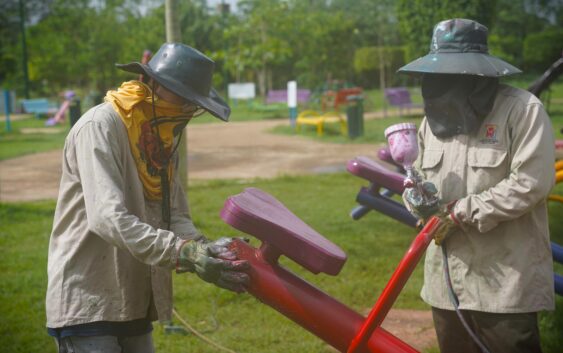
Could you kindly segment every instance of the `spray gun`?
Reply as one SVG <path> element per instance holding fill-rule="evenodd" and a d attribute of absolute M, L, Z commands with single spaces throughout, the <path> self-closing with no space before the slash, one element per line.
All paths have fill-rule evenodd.
<path fill-rule="evenodd" d="M 433 183 L 424 181 L 413 166 L 414 161 L 417 159 L 419 153 L 417 139 L 416 135 L 417 131 L 416 125 L 412 123 L 400 123 L 391 126 L 386 129 L 384 133 L 388 141 L 390 153 L 394 161 L 403 166 L 406 172 L 406 177 L 404 181 L 404 186 L 406 191 L 409 195 L 409 200 L 412 205 L 416 207 L 416 213 L 425 220 L 438 211 L 440 199 L 436 196 L 437 190 Z"/>

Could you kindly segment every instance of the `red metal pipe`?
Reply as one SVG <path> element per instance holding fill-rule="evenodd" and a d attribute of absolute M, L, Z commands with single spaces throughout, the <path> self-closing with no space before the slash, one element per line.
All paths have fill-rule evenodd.
<path fill-rule="evenodd" d="M 387 284 L 367 318 L 348 348 L 347 353 L 364 352 L 360 347 L 364 346 L 372 334 L 381 324 L 406 283 L 414 270 L 424 252 L 433 238 L 433 233 L 439 224 L 439 218 L 433 217 L 416 237 Z"/>
<path fill-rule="evenodd" d="M 351 342 L 363 326 L 365 318 L 304 280 L 285 269 L 276 262 L 276 255 L 268 251 L 267 245 L 257 249 L 240 240 L 235 240 L 231 245 L 238 258 L 249 262 L 250 268 L 248 272 L 250 277 L 250 283 L 247 288 L 249 293 L 320 338 L 341 352 L 346 352 Z M 372 332 L 365 345 L 359 346 L 356 352 L 367 353 L 383 352 L 388 353 L 417 353 L 415 349 L 410 346 L 380 327 L 376 327 Z M 394 296 L 388 295 L 389 300 Z M 262 250 L 266 250 L 263 255 Z"/>

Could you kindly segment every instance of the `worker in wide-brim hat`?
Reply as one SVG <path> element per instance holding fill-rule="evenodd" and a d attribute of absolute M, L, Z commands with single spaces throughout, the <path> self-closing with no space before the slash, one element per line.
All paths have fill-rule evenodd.
<path fill-rule="evenodd" d="M 426 180 L 436 185 L 442 206 L 438 213 L 441 225 L 426 253 L 422 299 L 431 306 L 441 352 L 541 352 L 537 316 L 538 311 L 554 309 L 554 288 L 546 200 L 554 182 L 554 136 L 548 116 L 540 100 L 526 91 L 499 83 L 499 78 L 519 73 L 519 69 L 488 53 L 487 28 L 475 21 L 466 19 L 450 19 L 435 25 L 429 54 L 401 67 L 398 72 L 420 76 L 425 115 L 418 132 L 420 153 L 416 167 Z M 402 196 L 408 207 L 418 216 L 425 219 L 431 216 L 420 202 L 414 189 L 407 189 Z"/>
<path fill-rule="evenodd" d="M 150 353 L 155 351 L 152 341 L 152 320 L 171 320 L 172 306 L 172 273 L 193 272 L 205 281 L 236 292 L 243 292 L 249 277 L 244 273 L 247 263 L 239 260 L 228 248 L 231 238 L 209 241 L 193 224 L 178 171 L 179 158 L 178 147 L 182 132 L 189 121 L 202 113 L 207 112 L 224 121 L 229 120 L 230 108 L 211 86 L 214 62 L 196 49 L 180 43 L 167 43 L 146 63 L 133 63 L 116 66 L 132 73 L 142 74 L 147 83 L 139 81 L 126 81 L 116 90 L 108 90 L 104 102 L 85 113 L 72 128 L 65 142 L 61 183 L 50 242 L 48 262 L 48 283 L 46 303 L 48 333 L 56 338 L 59 352 L 121 352 Z"/>

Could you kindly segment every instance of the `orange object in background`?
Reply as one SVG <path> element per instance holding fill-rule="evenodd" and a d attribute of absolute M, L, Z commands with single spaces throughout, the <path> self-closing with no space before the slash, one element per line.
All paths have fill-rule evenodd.
<path fill-rule="evenodd" d="M 560 183 L 563 179 L 563 160 L 560 160 L 555 163 L 555 169 L 556 183 Z M 550 201 L 554 201 L 563 202 L 563 197 L 555 194 L 551 194 L 548 198 Z"/>
<path fill-rule="evenodd" d="M 347 97 L 356 95 L 360 95 L 363 93 L 363 89 L 360 87 L 354 87 L 350 88 L 345 88 L 337 90 L 330 90 L 323 93 L 322 100 L 322 111 L 331 110 L 338 110 L 339 106 L 348 104 Z"/>
<path fill-rule="evenodd" d="M 555 163 L 556 181 L 556 183 L 563 181 L 563 160 L 560 160 Z"/>

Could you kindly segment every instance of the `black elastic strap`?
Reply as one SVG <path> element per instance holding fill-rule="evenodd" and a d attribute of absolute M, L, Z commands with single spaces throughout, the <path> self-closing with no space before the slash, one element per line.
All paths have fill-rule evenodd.
<path fill-rule="evenodd" d="M 170 160 L 172 155 L 176 149 L 178 144 L 177 144 L 172 154 L 163 163 L 162 167 L 159 172 L 161 183 L 162 205 L 161 203 L 162 215 L 162 220 L 167 224 L 166 229 L 170 231 L 171 225 L 171 216 L 170 193 L 170 185 L 168 173 L 168 168 Z M 162 140 L 160 136 L 159 125 L 156 120 L 155 95 L 154 93 L 155 89 L 155 84 L 153 80 L 152 88 L 151 91 L 153 120 L 155 121 L 159 151 L 160 156 L 164 156 L 164 148 Z"/>

